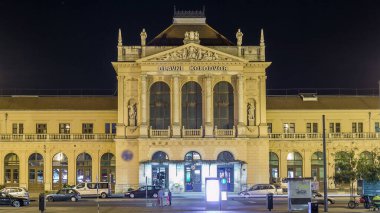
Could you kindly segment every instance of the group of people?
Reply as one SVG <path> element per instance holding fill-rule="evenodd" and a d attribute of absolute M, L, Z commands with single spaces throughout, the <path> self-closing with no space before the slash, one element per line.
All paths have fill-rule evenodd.
<path fill-rule="evenodd" d="M 172 194 L 170 190 L 168 189 L 166 190 L 162 188 L 158 191 L 157 203 L 159 207 L 160 205 L 161 207 L 167 205 L 171 206 L 172 196 Z"/>

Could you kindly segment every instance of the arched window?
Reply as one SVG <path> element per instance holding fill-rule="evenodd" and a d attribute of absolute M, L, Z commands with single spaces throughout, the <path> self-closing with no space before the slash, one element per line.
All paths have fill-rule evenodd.
<path fill-rule="evenodd" d="M 198 83 L 194 82 L 187 82 L 182 88 L 182 126 L 183 126 L 187 129 L 199 129 L 202 124 L 202 93 L 201 88 Z"/>
<path fill-rule="evenodd" d="M 303 176 L 303 172 L 302 169 L 303 165 L 302 156 L 297 152 L 292 152 L 288 154 L 287 159 L 287 171 L 288 177 L 292 178 L 297 177 L 301 177 Z"/>
<path fill-rule="evenodd" d="M 82 153 L 78 155 L 76 162 L 76 170 L 77 178 L 76 176 L 77 182 L 77 184 L 83 182 L 90 182 L 92 179 L 92 160 L 91 156 L 87 153 Z"/>
<path fill-rule="evenodd" d="M 52 170 L 53 172 L 52 176 L 53 186 L 52 188 L 55 190 L 62 188 L 64 185 L 68 183 L 67 180 L 68 182 L 67 176 L 68 178 L 68 160 L 67 156 L 64 153 L 60 152 L 62 153 L 57 153 L 53 158 Z"/>
<path fill-rule="evenodd" d="M 272 183 L 274 183 L 278 182 L 279 174 L 279 159 L 276 153 L 270 151 L 269 156 L 270 178 L 270 182 Z"/>
<path fill-rule="evenodd" d="M 185 161 L 194 161 L 201 160 L 201 156 L 198 152 L 192 151 L 188 152 L 185 156 Z"/>
<path fill-rule="evenodd" d="M 231 152 L 225 151 L 221 152 L 220 152 L 217 157 L 217 161 L 228 163 L 226 162 L 233 162 L 235 160 L 234 157 Z"/>
<path fill-rule="evenodd" d="M 170 91 L 169 87 L 166 83 L 162 82 L 156 82 L 151 86 L 150 91 L 150 126 L 154 129 L 167 129 L 170 124 L 170 107 L 171 109 L 170 100 Z"/>
<path fill-rule="evenodd" d="M 233 88 L 230 83 L 226 82 L 220 82 L 215 85 L 214 90 L 214 125 L 218 127 L 216 128 L 223 129 L 232 129 L 234 125 L 234 103 Z"/>
<path fill-rule="evenodd" d="M 44 182 L 44 165 L 43 156 L 38 153 L 34 153 L 29 156 L 28 163 L 29 179 L 29 183 L 28 187 L 29 191 L 38 191 L 43 190 L 44 186 L 43 184 Z"/>
<path fill-rule="evenodd" d="M 113 190 L 116 182 L 116 160 L 115 156 L 111 153 L 106 153 L 102 155 L 100 165 L 101 177 L 101 181 L 104 182 L 110 182 Z"/>
<path fill-rule="evenodd" d="M 350 156 L 349 153 L 342 151 L 335 153 L 335 172 L 339 172 L 347 167 L 348 168 L 346 165 L 350 164 L 349 163 Z"/>
<path fill-rule="evenodd" d="M 158 151 L 154 153 L 152 157 L 152 161 L 158 162 L 162 162 L 167 161 L 169 160 L 168 156 L 165 152 L 159 151 Z"/>
<path fill-rule="evenodd" d="M 18 186 L 19 184 L 19 166 L 20 164 L 19 159 L 17 155 L 13 153 L 12 153 L 5 155 L 4 163 L 5 185 L 8 186 Z"/>
<path fill-rule="evenodd" d="M 323 153 L 321 152 L 315 152 L 311 157 L 311 175 L 312 177 L 316 177 L 319 181 L 323 180 L 324 175 L 323 160 Z"/>

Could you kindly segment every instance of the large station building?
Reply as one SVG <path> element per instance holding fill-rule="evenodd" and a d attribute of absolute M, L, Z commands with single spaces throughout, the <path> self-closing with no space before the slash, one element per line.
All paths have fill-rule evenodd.
<path fill-rule="evenodd" d="M 325 96 L 305 94 L 293 96 L 268 96 L 266 92 L 266 70 L 272 63 L 265 60 L 265 44 L 263 31 L 257 33 L 256 46 L 243 46 L 243 32 L 236 30 L 236 41 L 232 42 L 207 24 L 204 11 L 175 11 L 172 24 L 148 42 L 148 30 L 140 33 L 141 43 L 135 46 L 124 46 L 120 30 L 117 47 L 118 57 L 112 64 L 118 79 L 118 96 L 68 96 L 17 96 L 0 98 L 0 185 L 26 187 L 31 191 L 52 190 L 86 181 L 110 181 L 117 193 L 146 183 L 164 186 L 178 192 L 203 191 L 206 177 L 226 177 L 229 191 L 238 191 L 253 184 L 275 182 L 285 177 L 314 177 L 320 181 L 326 171 L 330 178 L 335 173 L 334 162 L 338 156 L 352 150 L 358 155 L 366 155 L 375 148 L 379 148 L 380 132 L 380 99 L 376 96 Z M 328 171 L 323 170 L 322 151 L 322 114 L 326 115 Z M 329 188 L 335 188 L 334 182 L 329 178 Z"/>

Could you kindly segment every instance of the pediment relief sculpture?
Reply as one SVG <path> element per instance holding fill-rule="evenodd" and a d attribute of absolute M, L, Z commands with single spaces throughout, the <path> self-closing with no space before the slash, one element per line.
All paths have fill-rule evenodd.
<path fill-rule="evenodd" d="M 195 46 L 188 46 L 184 48 L 179 50 L 168 53 L 159 57 L 152 59 L 155 61 L 192 61 L 196 60 L 203 61 L 232 61 L 232 58 L 226 57 L 212 51 L 203 49 Z"/>

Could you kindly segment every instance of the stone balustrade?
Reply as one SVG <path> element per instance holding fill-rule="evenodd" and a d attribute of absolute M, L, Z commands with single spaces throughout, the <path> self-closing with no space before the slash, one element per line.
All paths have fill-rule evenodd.
<path fill-rule="evenodd" d="M 115 134 L 1 134 L 0 137 L 0 141 L 12 141 L 16 142 L 21 141 L 37 141 L 35 142 L 44 141 L 97 141 L 111 141 L 115 138 Z"/>
<path fill-rule="evenodd" d="M 322 139 L 324 134 L 320 133 L 269 133 L 268 135 L 271 140 L 296 139 L 294 140 L 304 140 L 311 139 L 309 140 L 316 139 Z M 380 133 L 376 133 L 372 132 L 368 133 L 350 133 L 344 132 L 346 133 L 326 133 L 326 138 L 331 139 L 380 139 Z"/>

